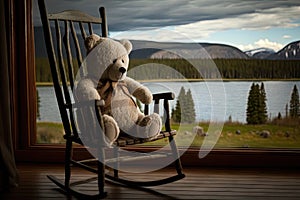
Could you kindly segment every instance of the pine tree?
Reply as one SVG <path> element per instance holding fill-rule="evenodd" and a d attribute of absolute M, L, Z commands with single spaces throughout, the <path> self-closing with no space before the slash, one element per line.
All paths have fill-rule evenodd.
<path fill-rule="evenodd" d="M 195 116 L 196 116 L 195 112 L 195 108 L 191 92 L 189 89 L 186 93 L 184 87 L 181 87 L 181 89 L 177 98 L 175 109 L 173 107 L 172 112 L 172 114 L 171 114 L 173 121 L 179 123 L 179 122 L 186 123 L 191 123 L 195 122 Z"/>
<path fill-rule="evenodd" d="M 188 102 L 189 102 L 186 95 L 186 91 L 185 91 L 182 86 L 183 91 L 182 89 L 183 92 L 181 93 L 180 91 L 179 96 L 178 98 L 180 99 L 181 107 L 181 121 L 182 123 L 186 123 L 187 122 L 188 114 Z"/>
<path fill-rule="evenodd" d="M 172 109 L 172 120 L 173 118 L 174 122 L 178 122 L 177 123 L 182 121 L 181 110 L 182 110 L 181 105 L 181 104 L 183 105 L 184 98 L 185 94 L 185 90 L 182 86 L 178 96 L 176 103 L 175 109 Z"/>
<path fill-rule="evenodd" d="M 191 123 L 195 122 L 195 115 L 196 117 L 195 111 L 195 107 L 191 92 L 191 90 L 189 89 L 186 94 L 185 97 L 186 106 L 185 113 L 184 112 L 185 116 L 185 117 L 184 121 L 188 123 Z"/>
<path fill-rule="evenodd" d="M 282 119 L 282 116 L 280 112 L 279 111 L 277 118 L 278 119 Z"/>
<path fill-rule="evenodd" d="M 290 108 L 289 113 L 291 117 L 295 118 L 299 117 L 300 113 L 300 108 L 299 97 L 299 93 L 296 85 L 295 84 L 291 95 L 290 104 Z"/>
<path fill-rule="evenodd" d="M 259 123 L 262 124 L 266 123 L 268 117 L 266 101 L 267 101 L 266 94 L 265 90 L 264 85 L 265 84 L 261 83 L 260 91 L 259 96 L 260 94 L 259 99 Z"/>
<path fill-rule="evenodd" d="M 247 114 L 246 120 L 248 124 L 255 124 L 256 120 L 255 119 L 255 108 L 256 110 L 255 101 L 255 85 L 254 82 L 251 86 L 248 97 L 247 107 L 246 116 Z"/>
<path fill-rule="evenodd" d="M 260 88 L 258 84 L 253 83 L 250 89 L 250 90 L 248 98 L 246 114 L 247 115 L 246 120 L 248 124 L 261 124 L 266 122 L 267 120 L 267 114 L 266 99 L 266 95 L 265 91 L 264 86 L 262 83 Z"/>
<path fill-rule="evenodd" d="M 178 124 L 181 120 L 181 109 L 180 104 L 178 99 L 176 102 L 175 110 L 173 107 L 171 117 L 175 123 L 176 121 Z"/>

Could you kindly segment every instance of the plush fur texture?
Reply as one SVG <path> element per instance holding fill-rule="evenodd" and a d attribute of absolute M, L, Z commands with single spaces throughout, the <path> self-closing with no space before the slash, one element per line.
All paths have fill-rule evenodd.
<path fill-rule="evenodd" d="M 104 101 L 104 105 L 101 110 L 104 115 L 105 132 L 108 141 L 111 145 L 120 134 L 120 128 L 123 133 L 142 138 L 156 137 L 160 132 L 162 124 L 160 116 L 157 114 L 153 114 L 145 116 L 139 109 L 133 97 L 145 104 L 150 104 L 152 101 L 152 94 L 149 89 L 139 83 L 133 79 L 126 76 L 129 62 L 129 58 L 128 56 L 132 49 L 132 44 L 127 40 L 116 41 L 109 38 L 102 38 L 94 34 L 86 38 L 85 43 L 88 55 L 85 63 L 88 74 L 80 80 L 76 88 L 76 96 L 79 101 L 91 100 L 96 99 Z"/>

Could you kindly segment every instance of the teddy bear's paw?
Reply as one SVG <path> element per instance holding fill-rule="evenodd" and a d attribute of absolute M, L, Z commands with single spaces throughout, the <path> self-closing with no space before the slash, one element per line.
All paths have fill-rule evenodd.
<path fill-rule="evenodd" d="M 162 123 L 161 119 L 159 115 L 155 113 L 152 114 L 147 116 L 145 116 L 140 122 L 138 128 L 138 134 L 140 138 L 153 138 L 157 136 L 160 132 L 162 127 Z M 145 125 L 146 121 L 148 123 Z"/>
<path fill-rule="evenodd" d="M 105 133 L 106 139 L 110 146 L 111 145 L 112 145 L 114 141 L 118 138 L 119 134 L 120 131 L 118 126 L 116 122 L 112 117 L 107 115 L 103 115 L 104 126 L 105 128 Z"/>
<path fill-rule="evenodd" d="M 142 127 L 149 125 L 147 124 L 150 124 L 151 118 L 150 116 L 146 116 L 139 122 L 139 126 L 143 126 Z"/>

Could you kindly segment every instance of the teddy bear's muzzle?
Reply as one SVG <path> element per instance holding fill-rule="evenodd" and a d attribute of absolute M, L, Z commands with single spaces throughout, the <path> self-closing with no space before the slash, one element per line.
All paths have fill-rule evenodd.
<path fill-rule="evenodd" d="M 126 68 L 122 67 L 120 67 L 119 69 L 119 73 L 120 71 L 123 75 L 126 71 Z"/>

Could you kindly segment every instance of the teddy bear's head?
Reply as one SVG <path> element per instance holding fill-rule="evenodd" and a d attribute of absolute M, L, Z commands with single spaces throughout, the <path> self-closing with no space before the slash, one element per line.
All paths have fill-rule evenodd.
<path fill-rule="evenodd" d="M 85 45 L 88 53 L 87 69 L 88 75 L 102 80 L 107 80 L 116 81 L 123 80 L 126 76 L 127 71 L 129 63 L 129 58 L 128 56 L 132 49 L 132 44 L 128 40 L 124 40 L 116 41 L 112 39 L 108 38 L 104 38 L 99 36 L 95 34 L 93 34 L 85 39 Z"/>

